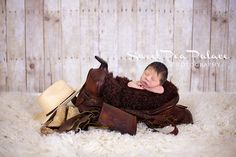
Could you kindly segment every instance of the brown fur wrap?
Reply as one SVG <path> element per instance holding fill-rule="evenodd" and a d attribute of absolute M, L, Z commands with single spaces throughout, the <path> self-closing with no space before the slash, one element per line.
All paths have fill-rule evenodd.
<path fill-rule="evenodd" d="M 114 77 L 112 73 L 108 73 L 105 79 L 105 82 L 102 89 L 102 93 L 103 101 L 116 107 L 121 108 L 139 110 L 149 110 L 157 108 L 174 98 L 179 97 L 178 92 L 178 88 L 172 83 L 168 81 L 166 81 L 163 85 L 164 89 L 164 93 L 160 94 L 154 93 L 146 90 L 142 90 L 128 87 L 127 83 L 132 80 L 130 80 L 126 77 L 122 77 L 118 76 Z"/>

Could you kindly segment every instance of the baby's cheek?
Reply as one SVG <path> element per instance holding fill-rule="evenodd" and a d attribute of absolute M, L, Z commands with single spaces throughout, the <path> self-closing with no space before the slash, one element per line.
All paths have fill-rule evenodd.
<path fill-rule="evenodd" d="M 141 76 L 140 81 L 143 81 L 145 79 L 142 77 Z"/>
<path fill-rule="evenodd" d="M 156 81 L 154 82 L 152 82 L 152 87 L 156 87 L 160 85 L 160 82 Z"/>

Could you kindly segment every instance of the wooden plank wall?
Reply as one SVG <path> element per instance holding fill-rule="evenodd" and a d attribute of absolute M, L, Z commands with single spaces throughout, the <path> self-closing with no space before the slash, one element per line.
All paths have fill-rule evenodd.
<path fill-rule="evenodd" d="M 108 61 L 110 70 L 116 75 L 126 76 L 132 79 L 139 79 L 144 68 L 153 61 L 160 61 L 166 64 L 169 70 L 168 78 L 178 86 L 180 91 L 221 92 L 236 92 L 236 18 L 236 0 L 113 0 L 0 0 L 0 91 L 14 91 L 41 92 L 58 79 L 63 79 L 75 88 L 80 87 L 85 80 L 88 70 L 99 65 L 93 55 L 99 55 Z"/>

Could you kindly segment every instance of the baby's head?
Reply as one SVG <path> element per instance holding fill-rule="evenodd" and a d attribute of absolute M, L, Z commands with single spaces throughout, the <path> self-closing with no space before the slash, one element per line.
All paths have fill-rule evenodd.
<path fill-rule="evenodd" d="M 140 81 L 143 87 L 146 88 L 153 88 L 165 84 L 163 83 L 167 80 L 168 74 L 168 70 L 166 66 L 163 63 L 159 62 L 153 62 L 147 66 L 144 71 L 140 79 Z"/>

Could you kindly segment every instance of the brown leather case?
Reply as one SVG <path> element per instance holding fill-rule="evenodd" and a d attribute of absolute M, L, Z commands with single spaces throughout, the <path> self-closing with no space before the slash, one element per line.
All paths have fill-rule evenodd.
<path fill-rule="evenodd" d="M 136 134 L 137 126 L 137 117 L 124 111 L 120 109 L 105 103 L 104 102 L 99 118 L 99 123 L 103 125 L 108 127 L 109 129 L 118 131 L 122 133 L 122 134 L 127 133 L 131 135 L 135 135 Z"/>

